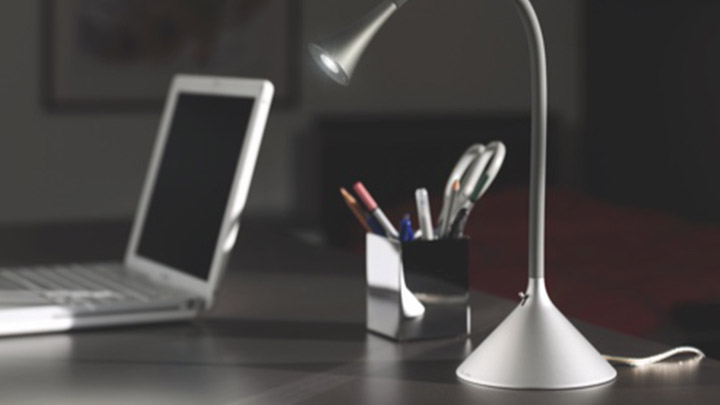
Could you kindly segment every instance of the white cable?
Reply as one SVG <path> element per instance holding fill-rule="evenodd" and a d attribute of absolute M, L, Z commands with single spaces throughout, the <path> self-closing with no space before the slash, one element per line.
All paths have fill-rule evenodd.
<path fill-rule="evenodd" d="M 675 356 L 682 354 L 694 355 L 693 360 L 700 360 L 706 356 L 703 352 L 696 348 L 688 346 L 681 346 L 659 354 L 643 358 L 636 358 L 608 355 L 603 355 L 604 359 L 612 363 L 624 365 L 632 367 L 642 367 L 654 364 Z"/>

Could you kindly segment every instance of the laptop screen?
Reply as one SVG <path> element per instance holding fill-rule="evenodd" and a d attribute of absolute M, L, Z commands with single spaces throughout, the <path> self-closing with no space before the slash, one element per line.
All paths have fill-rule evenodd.
<path fill-rule="evenodd" d="M 215 250 L 252 111 L 256 99 L 231 96 L 183 93 L 178 96 L 151 196 L 137 249 L 139 255 L 183 272 L 196 278 L 207 280 L 209 275 Z"/>

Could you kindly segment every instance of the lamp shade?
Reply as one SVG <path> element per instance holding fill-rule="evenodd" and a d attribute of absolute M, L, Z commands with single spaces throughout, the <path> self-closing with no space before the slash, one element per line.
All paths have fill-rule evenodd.
<path fill-rule="evenodd" d="M 313 58 L 326 74 L 336 82 L 345 86 L 349 85 L 354 71 L 365 50 L 380 29 L 399 7 L 395 1 L 386 0 L 362 18 L 344 30 L 323 40 L 311 43 L 308 47 Z"/>

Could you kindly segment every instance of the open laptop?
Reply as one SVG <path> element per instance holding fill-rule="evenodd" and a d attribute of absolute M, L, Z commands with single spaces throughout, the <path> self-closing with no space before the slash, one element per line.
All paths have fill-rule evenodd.
<path fill-rule="evenodd" d="M 189 319 L 210 306 L 238 232 L 240 215 L 245 204 L 274 91 L 272 84 L 264 80 L 178 75 L 172 82 L 124 260 L 120 263 L 81 264 L 0 269 L 0 335 L 10 335 L 59 331 L 81 328 Z"/>

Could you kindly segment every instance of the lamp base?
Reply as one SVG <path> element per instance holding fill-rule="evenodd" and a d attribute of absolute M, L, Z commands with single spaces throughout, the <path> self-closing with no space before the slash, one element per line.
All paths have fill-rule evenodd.
<path fill-rule="evenodd" d="M 526 295 L 521 303 L 485 340 L 457 369 L 456 374 L 462 380 L 469 383 L 501 388 L 516 389 L 542 389 L 549 390 L 582 388 L 606 383 L 615 379 L 617 372 L 552 303 L 546 291 L 544 279 L 530 279 Z"/>

